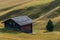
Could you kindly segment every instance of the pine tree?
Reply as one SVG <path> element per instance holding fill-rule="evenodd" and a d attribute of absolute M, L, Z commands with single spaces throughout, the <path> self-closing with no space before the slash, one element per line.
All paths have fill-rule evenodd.
<path fill-rule="evenodd" d="M 52 32 L 54 30 L 54 26 L 51 20 L 49 20 L 47 25 L 46 28 L 48 32 Z"/>

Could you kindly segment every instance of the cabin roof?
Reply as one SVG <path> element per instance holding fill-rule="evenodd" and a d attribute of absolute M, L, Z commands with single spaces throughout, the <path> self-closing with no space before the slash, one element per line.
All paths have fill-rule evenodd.
<path fill-rule="evenodd" d="M 33 22 L 33 20 L 27 16 L 18 16 L 20 17 L 10 18 L 13 20 L 17 23 L 22 26 L 23 25 L 29 24 Z"/>

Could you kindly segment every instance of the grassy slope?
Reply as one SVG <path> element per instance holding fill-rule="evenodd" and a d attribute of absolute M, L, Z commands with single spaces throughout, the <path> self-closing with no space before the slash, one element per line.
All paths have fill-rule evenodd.
<path fill-rule="evenodd" d="M 18 0 L 16 1 L 16 0 L 9 0 L 9 1 L 7 0 L 0 2 L 0 4 L 1 6 L 0 6 L 0 9 L 7 8 L 18 4 L 22 4 L 25 3 L 26 4 L 26 6 L 36 6 L 36 5 L 40 5 L 41 4 L 47 3 L 53 1 L 53 0 L 49 0 L 50 1 L 44 0 L 45 2 L 43 2 L 43 0 L 26 0 L 24 1 L 24 0 Z M 28 4 L 25 3 L 25 2 L 28 2 Z M 6 5 L 8 5 L 6 6 Z M 8 3 L 8 4 L 7 3 Z M 20 5 L 19 5 L 20 6 Z M 25 6 L 25 5 L 24 5 Z"/>
<path fill-rule="evenodd" d="M 50 18 L 54 18 L 55 17 L 60 16 L 60 11 L 59 13 L 60 9 L 60 6 L 57 6 L 57 7 L 48 12 L 44 15 L 43 15 L 37 19 L 37 21 L 40 20 L 44 20 L 45 18 L 45 20 Z"/>
<path fill-rule="evenodd" d="M 46 26 L 49 19 L 51 19 L 55 27 L 54 26 L 55 30 L 56 30 L 60 31 L 58 28 L 59 28 L 60 24 L 60 8 L 59 10 L 60 7 L 56 7 L 59 9 L 55 10 L 56 8 L 53 9 L 51 13 L 51 11 L 44 15 L 40 17 L 35 20 L 35 25 L 39 28 L 40 26 L 40 29 L 45 29 Z M 56 11 L 53 11 L 54 10 Z"/>
<path fill-rule="evenodd" d="M 0 29 L 0 40 L 60 40 L 60 32 L 56 32 L 55 30 L 54 32 L 46 33 L 45 30 L 41 30 L 41 29 L 45 29 L 45 26 L 48 20 L 43 20 L 44 19 L 44 16 L 41 21 L 39 16 L 41 16 L 51 11 L 52 9 L 55 9 L 57 5 L 55 6 L 54 5 L 50 5 L 51 4 L 43 5 L 41 6 L 38 2 L 39 6 L 36 6 L 36 7 L 34 6 L 34 7 L 29 7 L 26 9 L 26 8 L 24 8 L 24 7 L 27 7 L 27 5 L 30 5 L 31 6 L 31 4 L 29 3 L 28 4 L 25 4 L 21 6 L 17 6 L 11 9 L 8 9 L 8 10 L 0 12 L 6 15 L 3 15 L 0 18 L 2 18 L 2 19 L 0 19 L 1 20 L 7 19 L 8 16 L 10 18 L 10 17 L 15 17 L 16 15 L 19 16 L 19 13 L 20 15 L 26 15 L 26 14 L 29 15 L 30 17 L 37 18 L 35 17 L 37 15 L 39 18 L 37 19 L 37 21 L 35 21 L 35 24 L 33 25 L 33 34 L 18 33 L 20 32 L 8 31 L 8 32 L 4 31 Z M 53 16 L 52 21 L 54 22 L 54 24 L 58 24 L 55 26 L 59 28 L 58 26 L 60 22 L 60 19 L 59 18 L 60 18 L 60 14 L 59 14 L 60 12 L 59 11 L 60 9 L 58 9 L 56 11 L 54 11 L 50 15 L 46 15 L 49 16 L 49 18 L 51 18 L 51 16 Z M 22 6 L 24 6 L 23 9 L 19 9 L 22 8 Z M 49 10 L 45 10 L 45 9 L 49 9 Z M 20 13 L 20 10 L 21 10 L 21 13 Z M 7 14 L 5 14 L 5 12 L 7 13 Z M 34 3 L 33 1 L 32 3 Z M 15 13 L 18 13 L 18 14 Z M 23 14 L 20 14 L 23 13 Z M 35 5 L 33 4 L 33 5 Z M 49 6 L 51 6 L 49 7 Z M 46 8 L 46 7 L 48 7 Z M 11 10 L 9 11 L 9 10 Z M 8 13 L 10 13 L 8 14 Z M 12 13 L 14 13 L 12 14 Z M 28 13 L 30 13 L 28 14 Z M 38 16 L 38 15 L 40 15 Z M 39 1 L 39 0 L 38 0 Z M 55 3 L 55 2 L 54 2 Z M 52 6 L 53 6 L 53 7 Z M 42 10 L 41 9 L 42 9 Z M 40 10 L 41 10 L 41 11 Z M 6 12 L 7 11 L 7 12 Z M 4 12 L 4 13 L 3 13 Z M 54 14 L 53 14 L 54 13 Z M 52 14 L 53 14 L 53 15 Z M 5 18 L 6 17 L 6 18 Z M 48 18 L 47 19 L 48 19 Z"/>
<path fill-rule="evenodd" d="M 47 33 L 43 30 L 34 30 L 33 34 L 29 34 L 17 32 L 12 31 L 11 33 L 11 31 L 7 32 L 6 31 L 2 32 L 0 32 L 0 40 L 60 40 L 60 32 L 55 32 L 57 31 L 53 32 Z"/>
<path fill-rule="evenodd" d="M 1 1 L 0 2 L 0 9 L 2 9 L 10 7 L 15 5 L 24 3 L 25 2 L 29 2 L 33 0 L 25 0 L 27 1 L 21 0 L 3 0 Z"/>
<path fill-rule="evenodd" d="M 56 30 L 60 31 L 58 28 L 59 28 L 60 24 L 59 25 L 60 21 L 58 20 L 60 17 L 60 1 L 58 0 L 56 0 L 54 3 L 53 2 L 49 8 L 52 10 L 49 11 L 45 14 L 41 16 L 35 20 L 35 27 L 36 25 L 39 29 L 40 26 L 40 29 L 45 29 L 46 26 L 49 19 L 51 19 L 54 24 L 55 28 L 54 26 L 55 30 Z M 53 6 L 53 4 L 54 4 L 54 5 Z M 51 9 L 51 8 L 52 8 L 53 9 Z M 56 19 L 56 17 L 57 17 L 57 18 Z M 55 20 L 54 21 L 54 19 L 55 19 Z M 57 21 L 56 22 L 56 20 L 57 20 Z"/>
<path fill-rule="evenodd" d="M 33 0 L 33 1 L 25 3 L 21 5 L 16 6 L 16 5 L 9 8 L 8 7 L 8 11 L 7 9 L 2 11 L 0 11 L 2 13 L 0 13 L 2 16 L 1 18 L 0 16 L 0 21 L 2 17 L 3 20 L 4 19 L 6 19 L 8 17 L 9 18 L 13 16 L 13 17 L 23 15 L 30 15 L 28 16 L 33 17 L 33 15 L 37 15 L 35 14 L 39 13 L 40 8 L 39 10 L 40 6 L 40 5 L 46 4 L 54 0 L 48 0 L 50 1 L 45 0 L 43 3 L 43 0 Z M 7 14 L 12 14 L 10 15 Z M 38 4 L 39 6 L 37 6 Z M 43 6 L 41 6 L 41 7 L 42 7 Z M 37 13 L 37 11 L 38 11 L 38 12 Z M 15 13 L 14 14 L 14 12 L 15 12 Z"/>

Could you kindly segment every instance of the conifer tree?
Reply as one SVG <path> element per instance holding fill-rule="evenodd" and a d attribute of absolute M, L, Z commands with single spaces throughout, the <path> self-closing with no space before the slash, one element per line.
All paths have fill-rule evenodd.
<path fill-rule="evenodd" d="M 54 26 L 51 20 L 49 20 L 47 25 L 46 28 L 48 32 L 52 32 L 54 30 Z"/>

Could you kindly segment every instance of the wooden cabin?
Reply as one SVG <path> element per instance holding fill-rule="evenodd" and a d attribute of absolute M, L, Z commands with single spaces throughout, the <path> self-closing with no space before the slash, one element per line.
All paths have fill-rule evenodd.
<path fill-rule="evenodd" d="M 33 20 L 27 16 L 20 16 L 18 17 L 12 18 L 7 20 L 2 23 L 4 23 L 4 27 L 10 29 L 21 31 L 21 32 L 32 33 L 32 26 Z"/>

